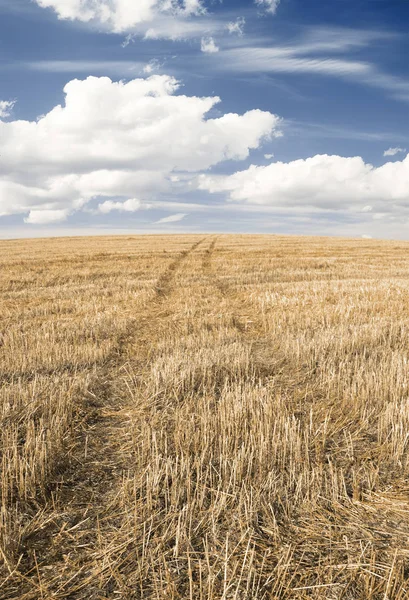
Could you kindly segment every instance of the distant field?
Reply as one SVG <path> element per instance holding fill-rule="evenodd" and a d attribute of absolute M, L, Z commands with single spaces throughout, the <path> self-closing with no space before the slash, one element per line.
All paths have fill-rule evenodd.
<path fill-rule="evenodd" d="M 104 598 L 138 600 L 403 600 L 409 598 L 409 243 L 271 236 L 186 235 L 0 241 L 0 438 L 2 458 L 0 532 L 0 598 L 6 600 L 99 600 Z"/>

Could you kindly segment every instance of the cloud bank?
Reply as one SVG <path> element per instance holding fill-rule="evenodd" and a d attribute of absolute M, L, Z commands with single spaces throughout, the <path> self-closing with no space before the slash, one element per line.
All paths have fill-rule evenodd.
<path fill-rule="evenodd" d="M 64 220 L 72 213 L 83 208 L 91 199 L 109 200 L 112 204 L 102 204 L 102 211 L 120 210 L 127 211 L 138 208 L 132 198 L 151 199 L 178 184 L 177 173 L 196 174 L 226 160 L 241 160 L 248 157 L 250 150 L 258 148 L 264 139 L 279 134 L 280 119 L 271 113 L 258 110 L 251 110 L 242 115 L 232 113 L 216 118 L 206 118 L 207 113 L 220 101 L 217 97 L 191 97 L 177 93 L 180 84 L 173 78 L 165 75 L 154 75 L 146 79 L 137 79 L 127 82 L 114 82 L 107 77 L 89 77 L 84 80 L 72 80 L 65 87 L 65 105 L 54 107 L 49 113 L 35 121 L 0 121 L 0 137 L 2 141 L 2 152 L 0 158 L 0 215 L 25 214 L 27 223 L 47 223 Z"/>
<path fill-rule="evenodd" d="M 293 209 L 300 207 L 324 210 L 346 211 L 353 210 L 361 212 L 387 213 L 396 210 L 405 212 L 409 211 L 409 155 L 400 162 L 389 162 L 377 168 L 365 163 L 361 157 L 347 157 L 324 155 L 317 155 L 310 158 L 297 160 L 287 163 L 277 162 L 264 166 L 251 166 L 247 169 L 228 176 L 202 175 L 199 180 L 199 188 L 214 193 L 225 193 L 230 201 L 251 204 Z"/>

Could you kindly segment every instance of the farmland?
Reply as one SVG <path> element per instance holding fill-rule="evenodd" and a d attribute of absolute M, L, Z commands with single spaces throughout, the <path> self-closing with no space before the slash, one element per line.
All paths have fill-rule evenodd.
<path fill-rule="evenodd" d="M 0 598 L 25 600 L 122 598 L 132 600 L 402 600 L 409 597 L 409 243 L 312 237 L 222 235 L 179 235 L 0 241 L 0 441 L 1 445 Z"/>

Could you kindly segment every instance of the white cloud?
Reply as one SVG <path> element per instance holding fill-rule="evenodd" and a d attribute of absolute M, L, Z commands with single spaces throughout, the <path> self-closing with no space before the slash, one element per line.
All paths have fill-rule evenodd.
<path fill-rule="evenodd" d="M 264 154 L 264 158 L 268 160 L 272 160 L 270 159 L 274 158 L 274 154 Z"/>
<path fill-rule="evenodd" d="M 226 26 L 226 28 L 229 34 L 236 34 L 240 36 L 244 35 L 244 29 L 246 21 L 244 17 L 239 17 L 235 20 L 237 21 L 229 22 Z"/>
<path fill-rule="evenodd" d="M 92 198 L 115 199 L 115 203 L 105 205 L 105 210 L 128 210 L 137 206 L 128 200 L 139 196 L 150 201 L 162 192 L 171 190 L 173 186 L 187 185 L 186 176 L 191 179 L 193 175 L 225 160 L 245 160 L 252 148 L 257 148 L 265 137 L 278 134 L 280 119 L 271 113 L 253 110 L 241 115 L 231 113 L 212 119 L 205 117 L 209 110 L 219 102 L 218 97 L 192 97 L 176 94 L 179 84 L 173 77 L 155 75 L 146 79 L 135 79 L 128 82 L 113 82 L 107 77 L 70 81 L 65 87 L 65 105 L 56 107 L 36 121 L 0 121 L 0 138 L 3 144 L 0 159 L 0 215 L 29 214 L 28 223 L 48 222 L 59 220 L 84 207 Z M 177 184 L 170 180 L 185 174 Z"/>
<path fill-rule="evenodd" d="M 15 104 L 15 101 L 0 101 L 0 119 L 9 117 L 10 116 Z"/>
<path fill-rule="evenodd" d="M 27 223 L 36 225 L 40 224 L 47 224 L 65 221 L 69 213 L 69 210 L 59 209 L 61 210 L 31 210 L 28 217 L 23 220 Z"/>
<path fill-rule="evenodd" d="M 188 215 L 185 213 L 179 213 L 177 214 L 171 215 L 167 217 L 165 217 L 161 219 L 156 222 L 157 224 L 166 223 L 171 223 L 178 222 L 185 218 Z"/>
<path fill-rule="evenodd" d="M 109 213 L 113 211 L 128 212 L 136 212 L 142 208 L 142 202 L 139 200 L 134 198 L 121 202 L 117 202 L 108 200 L 98 205 L 98 210 L 105 214 Z"/>
<path fill-rule="evenodd" d="M 360 237 L 362 237 L 362 239 L 373 239 L 371 235 L 368 235 L 364 234 Z"/>
<path fill-rule="evenodd" d="M 219 52 L 219 48 L 212 37 L 206 37 L 201 39 L 201 51 L 205 53 L 215 53 Z"/>
<path fill-rule="evenodd" d="M 123 42 L 121 44 L 122 48 L 124 48 L 128 47 L 131 42 L 134 42 L 135 39 L 133 34 L 128 34 L 125 38 Z"/>
<path fill-rule="evenodd" d="M 55 11 L 59 19 L 72 20 L 93 24 L 105 30 L 115 33 L 129 33 L 122 46 L 126 47 L 133 40 L 132 33 L 145 34 L 149 37 L 179 38 L 185 37 L 209 30 L 210 20 L 205 17 L 206 11 L 202 0 L 34 0 L 41 8 L 49 8 Z M 203 23 L 199 24 L 200 19 Z"/>
<path fill-rule="evenodd" d="M 255 4 L 260 7 L 264 9 L 267 13 L 274 14 L 275 14 L 277 10 L 280 3 L 280 0 L 255 0 Z"/>
<path fill-rule="evenodd" d="M 84 22 L 95 21 L 104 24 L 108 24 L 112 30 L 118 32 L 125 31 L 142 22 L 151 22 L 159 13 L 175 17 L 179 16 L 183 17 L 203 14 L 205 10 L 201 0 L 139 0 L 135 3 L 135 0 L 35 0 L 38 5 L 43 8 L 52 8 L 57 14 L 60 19 L 77 20 Z"/>
<path fill-rule="evenodd" d="M 383 153 L 384 158 L 385 157 L 390 156 L 394 156 L 399 153 L 405 153 L 406 151 L 406 149 L 397 147 L 395 148 L 390 148 Z"/>
<path fill-rule="evenodd" d="M 304 207 L 312 207 L 325 210 L 357 210 L 362 213 L 374 207 L 380 212 L 380 208 L 387 212 L 394 210 L 409 210 L 409 154 L 402 162 L 389 162 L 377 168 L 365 163 L 361 157 L 347 158 L 338 156 L 319 155 L 306 159 L 297 160 L 287 163 L 277 162 L 264 166 L 253 166 L 229 176 L 210 176 L 202 175 L 199 179 L 199 187 L 213 193 L 226 192 L 230 201 L 289 208 Z"/>

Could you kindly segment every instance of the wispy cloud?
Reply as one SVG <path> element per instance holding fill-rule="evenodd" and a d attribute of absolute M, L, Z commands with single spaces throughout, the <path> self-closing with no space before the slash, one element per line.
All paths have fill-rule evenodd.
<path fill-rule="evenodd" d="M 167 217 L 165 217 L 155 222 L 157 223 L 155 224 L 170 223 L 178 222 L 184 219 L 187 215 L 186 213 L 179 213 L 177 214 L 171 215 Z"/>
<path fill-rule="evenodd" d="M 286 119 L 283 123 L 283 131 L 286 136 L 308 136 L 316 138 L 340 139 L 390 143 L 391 142 L 400 143 L 407 141 L 407 136 L 389 131 L 367 131 L 356 128 L 351 129 L 345 126 L 334 124 L 303 121 L 295 119 Z"/>
<path fill-rule="evenodd" d="M 16 102 L 15 100 L 8 101 L 0 100 L 0 119 L 2 118 L 6 118 L 10 116 L 14 106 Z"/>
<path fill-rule="evenodd" d="M 375 64 L 369 60 L 357 58 L 356 53 L 368 48 L 371 44 L 389 40 L 396 37 L 394 33 L 345 29 L 318 28 L 306 32 L 297 40 L 272 46 L 261 40 L 247 41 L 247 44 L 233 45 L 221 51 L 215 69 L 245 74 L 275 73 L 298 74 L 312 74 L 345 79 L 358 83 L 387 90 L 397 100 L 409 100 L 409 79 L 404 79 L 383 71 Z M 348 55 L 354 51 L 354 58 Z"/>
<path fill-rule="evenodd" d="M 394 148 L 390 148 L 383 153 L 384 158 L 385 157 L 394 156 L 400 153 L 405 153 L 406 151 L 406 149 L 404 148 L 396 147 Z"/>
<path fill-rule="evenodd" d="M 371 71 L 370 65 L 364 62 L 347 60 L 335 58 L 313 58 L 297 56 L 297 48 L 261 47 L 244 47 L 225 50 L 219 68 L 242 72 L 266 72 L 289 73 L 315 73 L 333 76 L 364 75 L 369 75 Z"/>
<path fill-rule="evenodd" d="M 84 73 L 88 75 L 94 74 L 99 75 L 108 75 L 130 77 L 135 77 L 145 72 L 146 63 L 135 61 L 97 61 L 75 60 L 56 60 L 52 61 L 37 61 L 22 63 L 23 67 L 31 70 L 58 73 Z"/>
<path fill-rule="evenodd" d="M 229 34 L 236 34 L 240 36 L 244 35 L 244 26 L 245 28 L 246 21 L 244 17 L 239 17 L 234 21 L 230 21 L 232 22 L 227 23 L 226 28 Z"/>
<path fill-rule="evenodd" d="M 280 3 L 280 0 L 255 0 L 255 4 L 259 7 L 265 10 L 266 13 L 275 14 L 277 10 Z"/>
<path fill-rule="evenodd" d="M 145 65 L 143 69 L 143 73 L 150 75 L 157 72 L 163 67 L 163 63 L 162 63 L 157 59 L 152 59 Z"/>

